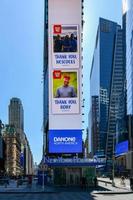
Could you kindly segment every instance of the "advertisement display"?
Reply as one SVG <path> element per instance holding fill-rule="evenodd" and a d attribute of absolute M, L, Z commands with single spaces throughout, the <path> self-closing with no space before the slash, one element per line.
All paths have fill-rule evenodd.
<path fill-rule="evenodd" d="M 21 152 L 20 157 L 20 166 L 23 167 L 24 167 L 24 153 Z"/>
<path fill-rule="evenodd" d="M 65 67 L 74 68 L 72 67 L 78 68 L 79 66 L 79 47 L 78 43 L 79 43 L 78 25 L 56 25 L 56 24 L 52 26 L 53 36 L 52 34 L 53 41 L 52 39 L 52 44 L 53 62 L 53 67 L 56 68 L 61 68 Z"/>
<path fill-rule="evenodd" d="M 81 131 L 69 130 L 51 130 L 49 133 L 49 153 L 81 153 L 82 151 L 82 138 Z"/>
<path fill-rule="evenodd" d="M 52 106 L 52 110 L 53 114 L 66 114 L 79 113 L 79 101 L 78 76 L 77 71 L 65 71 L 67 70 L 58 71 L 60 70 L 56 71 L 54 69 L 53 74 L 53 91 Z"/>
<path fill-rule="evenodd" d="M 125 141 L 117 144 L 115 150 L 115 155 L 117 156 L 125 153 L 128 152 L 129 147 L 127 146 L 129 146 L 128 141 L 128 140 Z"/>
<path fill-rule="evenodd" d="M 82 85 L 81 80 L 82 76 L 81 53 L 81 32 L 82 24 L 81 26 L 82 14 L 81 10 L 82 6 L 82 0 L 48 0 L 48 51 L 49 83 L 49 130 L 48 134 L 49 140 L 49 153 L 77 153 L 82 152 L 82 109 L 81 103 L 82 89 Z M 69 136 L 69 142 L 67 140 Z M 63 141 L 58 141 L 60 139 Z"/>

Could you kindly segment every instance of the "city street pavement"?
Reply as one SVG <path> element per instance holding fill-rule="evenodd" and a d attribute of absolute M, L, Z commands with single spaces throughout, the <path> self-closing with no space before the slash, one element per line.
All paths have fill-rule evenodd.
<path fill-rule="evenodd" d="M 106 200 L 104 199 L 109 200 L 125 200 L 125 197 L 128 200 L 133 200 L 133 194 L 115 195 L 106 195 L 92 194 L 88 192 L 61 192 L 59 193 L 42 193 L 36 194 L 38 193 L 26 194 L 28 193 L 12 194 L 6 193 L 0 194 L 0 200 L 12 200 L 10 199 L 17 200 L 31 200 L 29 199 L 36 200 L 69 200 Z"/>
<path fill-rule="evenodd" d="M 17 200 L 31 200 L 29 199 L 36 200 L 44 200 L 42 199 L 49 200 L 93 200 L 93 197 L 89 194 L 86 192 L 62 192 L 60 193 L 54 193 L 46 194 L 48 193 L 32 194 L 23 194 L 25 193 L 21 194 L 0 194 L 0 200 L 12 200 L 10 199 Z"/>
<path fill-rule="evenodd" d="M 33 182 L 32 187 L 29 187 L 25 182 L 24 184 L 17 187 L 16 181 L 12 180 L 11 180 L 9 185 L 7 187 L 3 186 L 0 186 L 0 200 L 12 200 L 10 199 L 17 200 L 27 200 L 31 199 L 34 200 L 39 200 L 43 199 L 48 200 L 59 200 L 57 199 L 66 200 L 105 200 L 105 198 L 108 200 L 119 200 L 125 200 L 126 197 L 129 200 L 133 200 L 133 194 L 129 189 L 129 180 L 126 180 L 126 182 L 125 186 L 121 186 L 120 183 L 120 179 L 115 179 L 115 181 L 116 187 L 113 187 L 110 180 L 108 179 L 102 178 L 98 183 L 98 187 L 96 188 L 92 187 L 85 189 L 83 189 L 79 187 L 61 187 L 45 186 L 43 191 L 42 186 L 38 186 L 35 181 Z M 109 182 L 110 183 L 105 183 L 105 182 Z M 105 181 L 103 182 L 100 181 Z"/>
<path fill-rule="evenodd" d="M 10 180 L 9 183 L 9 185 L 0 185 L 0 193 L 40 193 L 44 192 L 47 193 L 51 193 L 56 192 L 54 188 L 53 187 L 45 186 L 44 185 L 44 190 L 42 186 L 38 185 L 37 185 L 35 181 L 33 181 L 32 186 L 30 186 L 26 183 L 23 183 L 21 186 L 20 184 L 18 188 L 17 186 L 17 182 L 14 180 Z"/>

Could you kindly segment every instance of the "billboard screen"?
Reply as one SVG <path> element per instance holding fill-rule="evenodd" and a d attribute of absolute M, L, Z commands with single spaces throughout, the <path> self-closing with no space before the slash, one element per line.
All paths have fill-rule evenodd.
<path fill-rule="evenodd" d="M 81 65 L 82 58 L 81 54 L 82 50 L 81 42 L 82 36 L 82 0 L 48 0 L 48 69 L 49 67 L 48 75 L 49 83 L 48 81 L 49 95 L 49 149 L 51 153 L 59 152 L 61 153 L 65 153 L 69 152 L 73 153 L 78 152 L 82 152 L 82 107 L 81 103 L 82 91 L 82 85 L 81 81 L 82 77 L 82 63 Z M 56 134 L 60 137 L 70 137 L 76 140 L 76 143 L 64 143 L 59 143 L 57 144 L 53 138 L 55 138 Z"/>
<path fill-rule="evenodd" d="M 56 68 L 63 68 L 67 67 L 71 68 L 73 67 L 78 68 L 79 66 L 79 40 L 78 25 L 58 25 L 54 24 L 56 25 L 52 25 L 52 33 L 53 31 L 52 39 L 53 37 L 52 43 L 53 61 L 53 66 Z"/>
<path fill-rule="evenodd" d="M 21 152 L 20 157 L 20 166 L 23 167 L 24 167 L 24 153 Z"/>
<path fill-rule="evenodd" d="M 125 141 L 117 144 L 115 150 L 115 155 L 117 156 L 122 154 L 128 152 L 128 140 Z"/>
<path fill-rule="evenodd" d="M 79 97 L 78 80 L 78 72 L 73 70 L 73 71 L 68 70 L 70 71 L 65 70 L 59 71 L 54 70 L 53 73 L 53 89 L 52 108 L 52 113 L 55 114 L 70 114 L 79 113 Z"/>
<path fill-rule="evenodd" d="M 82 151 L 82 131 L 80 130 L 50 130 L 49 133 L 49 153 L 81 153 Z"/>

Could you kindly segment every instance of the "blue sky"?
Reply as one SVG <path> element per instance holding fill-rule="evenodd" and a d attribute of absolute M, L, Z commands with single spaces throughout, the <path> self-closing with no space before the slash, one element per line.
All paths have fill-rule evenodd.
<path fill-rule="evenodd" d="M 24 109 L 24 124 L 25 132 L 27 135 L 35 161 L 39 163 L 42 155 L 42 130 L 43 112 L 42 114 L 43 106 L 42 78 L 43 60 L 43 10 L 44 0 L 0 0 L 0 84 L 1 88 L 0 97 L 0 118 L 4 123 L 8 123 L 8 107 L 11 97 L 17 97 L 21 99 Z M 85 107 L 85 128 L 88 122 L 87 116 L 89 105 L 89 74 L 95 42 L 95 38 L 98 24 L 99 17 L 106 18 L 117 22 L 121 25 L 121 0 L 84 0 L 85 25 L 84 26 L 84 63 L 83 61 L 84 69 L 84 85 Z"/>

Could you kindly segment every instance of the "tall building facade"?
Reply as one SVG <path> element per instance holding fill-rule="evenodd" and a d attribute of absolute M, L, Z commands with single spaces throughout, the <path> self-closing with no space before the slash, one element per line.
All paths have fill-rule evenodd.
<path fill-rule="evenodd" d="M 126 0 L 128 1 L 123 1 L 123 6 L 125 6 L 125 9 L 123 14 L 126 15 L 126 47 L 126 71 L 127 89 L 127 115 L 133 115 L 133 74 L 132 76 L 133 72 L 133 1 L 131 0 Z"/>
<path fill-rule="evenodd" d="M 79 62 L 81 62 L 81 58 L 79 54 L 81 52 L 80 41 L 83 36 L 82 36 L 81 32 L 83 24 L 83 11 L 82 13 L 83 5 L 83 0 L 68 2 L 70 1 L 53 0 L 53 2 L 50 0 L 46 0 L 44 7 L 44 52 L 43 83 L 43 155 L 48 154 L 49 150 L 49 145 L 48 147 L 49 139 L 49 126 L 52 130 L 54 129 L 58 130 L 62 129 L 61 131 L 65 128 L 63 127 L 70 125 L 72 120 L 66 125 L 62 125 L 64 124 L 63 119 L 68 121 L 72 117 L 71 113 L 73 112 L 73 116 L 76 112 L 75 119 L 78 119 L 78 116 L 81 111 L 81 104 L 79 103 L 81 95 L 78 87 L 82 86 L 80 81 L 81 77 L 80 71 Z M 76 99 L 75 104 L 76 111 L 71 111 L 71 109 L 67 109 L 63 111 L 60 108 L 63 108 L 63 106 L 59 106 L 59 108 L 56 108 L 59 102 L 53 106 L 55 100 L 52 99 L 55 94 L 51 94 L 51 89 L 53 92 L 55 86 L 51 86 L 55 81 L 53 77 L 56 72 L 60 72 L 62 77 L 66 75 L 73 77 L 75 76 L 76 90 L 78 98 Z M 52 33 L 52 24 L 50 24 L 53 19 L 53 31 L 57 24 L 61 26 L 62 32 L 59 33 L 63 41 L 65 34 L 72 35 L 69 33 L 73 32 L 76 40 L 77 40 L 78 45 L 76 53 L 72 52 L 67 53 L 70 54 L 75 54 L 74 56 L 72 55 L 71 60 L 68 58 L 70 58 L 65 51 L 59 52 L 55 52 L 54 41 L 57 35 L 56 31 Z M 71 8 L 74 4 L 75 12 L 73 12 L 73 17 L 75 21 L 74 23 L 69 17 L 72 13 L 72 9 L 68 9 L 68 8 L 71 3 Z M 80 123 L 74 123 L 72 128 L 70 126 L 68 129 L 72 130 L 75 124 L 75 129 L 82 123 L 82 119 Z M 61 4 L 64 9 L 64 13 L 57 10 L 59 4 Z M 61 59 L 57 58 L 59 54 L 64 56 L 64 58 L 60 56 Z M 73 107 L 73 103 L 67 107 Z M 52 9 L 53 4 L 56 6 Z M 49 120 L 50 116 L 53 119 Z M 75 10 L 81 10 L 78 12 Z M 67 64 L 63 64 L 64 61 Z M 70 69 L 70 64 L 71 66 L 71 72 Z M 59 111 L 60 110 L 60 113 L 56 113 Z M 62 65 L 59 63 L 62 62 Z M 52 83 L 49 82 L 52 80 Z M 71 78 L 71 80 L 75 78 Z M 72 63 L 77 62 L 74 64 Z M 64 8 L 66 6 L 65 10 Z M 51 74 L 52 71 L 52 76 Z M 76 107 L 77 104 L 77 109 Z"/>
<path fill-rule="evenodd" d="M 83 0 L 46 0 L 44 10 L 44 56 L 43 79 L 43 148 L 43 155 L 42 166 L 46 161 L 46 157 L 52 158 L 55 157 L 71 158 L 78 154 L 82 154 L 82 118 L 81 99 L 82 95 L 81 86 L 82 88 L 81 80 L 82 60 L 81 53 L 82 51 L 81 42 L 83 38 L 82 30 L 83 26 Z M 70 180 L 70 175 L 74 176 L 73 170 L 71 166 L 64 169 L 60 166 L 57 170 L 57 168 L 51 170 L 52 177 L 54 173 L 54 180 L 56 185 L 59 181 L 63 180 L 63 184 L 69 184 Z M 82 174 L 81 169 L 74 168 L 76 174 L 77 172 L 78 182 L 79 182 L 81 174 Z M 65 80 L 66 80 L 70 87 L 65 87 Z M 63 90 L 59 89 L 62 85 Z M 69 88 L 69 91 L 65 89 Z"/>
<path fill-rule="evenodd" d="M 126 135 L 124 134 L 127 134 L 126 129 L 126 89 L 125 85 L 126 81 L 125 76 L 125 63 L 124 44 L 124 34 L 123 29 L 119 28 L 117 28 L 116 33 L 115 40 L 114 55 L 112 69 L 112 73 L 111 78 L 112 76 L 111 85 L 111 89 L 110 93 L 109 106 L 108 126 L 107 132 L 106 151 L 106 155 L 110 158 L 112 159 L 112 155 L 114 154 L 115 150 L 116 143 L 126 140 Z"/>
<path fill-rule="evenodd" d="M 5 168 L 4 166 L 5 162 L 5 158 L 4 160 L 5 156 L 5 143 L 2 136 L 2 131 L 4 127 L 4 125 L 0 119 L 0 173 L 1 175 L 4 174 Z"/>
<path fill-rule="evenodd" d="M 33 156 L 30 147 L 29 142 L 26 135 L 24 131 L 24 112 L 22 103 L 20 99 L 15 97 L 10 100 L 9 109 L 9 124 L 10 126 L 14 126 L 17 134 L 17 138 L 20 142 L 20 155 L 19 160 L 17 156 L 17 158 L 21 168 L 21 173 L 25 175 L 32 174 L 33 174 Z M 6 132 L 5 134 L 5 139 L 6 137 Z M 8 136 L 10 134 L 7 134 L 7 138 Z M 11 134 L 10 138 L 12 136 Z M 13 145 L 12 143 L 11 147 Z M 14 165 L 15 167 L 15 164 Z"/>
<path fill-rule="evenodd" d="M 48 113 L 49 103 L 48 98 L 49 94 L 48 89 L 49 91 L 48 86 L 48 0 L 45 0 L 44 3 L 44 51 L 43 68 L 43 157 L 44 155 L 48 150 L 47 147 L 47 140 L 48 142 L 47 138 L 48 134 L 47 135 L 48 129 Z"/>
<path fill-rule="evenodd" d="M 6 125 L 3 131 L 3 138 L 6 146 L 5 151 L 5 172 L 7 175 L 16 176 L 24 174 L 20 164 L 21 145 L 21 143 L 19 135 L 16 130 L 14 126 L 12 125 Z"/>
<path fill-rule="evenodd" d="M 95 48 L 93 57 L 91 70 L 90 77 L 90 91 L 91 101 L 89 117 L 89 126 L 90 140 L 92 141 L 91 146 L 91 151 L 93 155 L 98 154 L 108 154 L 108 152 L 112 154 L 113 146 L 113 139 L 114 135 L 113 135 L 116 131 L 116 117 L 115 113 L 118 108 L 120 104 L 120 96 L 123 92 L 124 85 L 123 80 L 124 73 L 123 58 L 123 48 L 122 39 L 123 35 L 121 27 L 117 23 L 101 18 L 100 17 L 99 22 L 98 30 L 97 32 Z"/>
<path fill-rule="evenodd" d="M 123 0 L 123 21 L 125 33 L 126 39 L 126 72 L 127 90 L 127 109 L 128 125 L 129 143 L 129 148 L 128 157 L 127 162 L 128 160 L 128 167 L 131 171 L 131 176 L 133 179 L 133 1 L 131 0 Z"/>
<path fill-rule="evenodd" d="M 10 100 L 9 111 L 9 123 L 10 125 L 14 125 L 16 129 L 19 129 L 23 131 L 24 129 L 24 113 L 22 104 L 20 99 L 18 98 L 13 98 Z"/>

